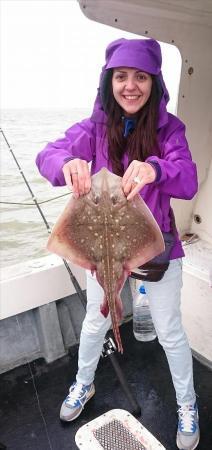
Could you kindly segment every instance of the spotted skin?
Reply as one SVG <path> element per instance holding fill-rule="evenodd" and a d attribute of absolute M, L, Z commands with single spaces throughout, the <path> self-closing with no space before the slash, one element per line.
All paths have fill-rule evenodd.
<path fill-rule="evenodd" d="M 139 195 L 135 196 L 133 200 L 128 201 L 121 187 L 121 178 L 111 173 L 107 169 L 103 168 L 96 174 L 92 176 L 92 185 L 89 193 L 77 199 L 71 198 L 62 214 L 54 227 L 47 246 L 50 251 L 84 268 L 96 273 L 97 280 L 104 290 L 104 300 L 100 307 L 102 314 L 106 317 L 110 311 L 115 340 L 119 351 L 123 352 L 119 328 L 119 322 L 122 316 L 122 304 L 120 298 L 120 292 L 127 277 L 132 270 L 145 263 L 164 250 L 164 241 L 159 228 L 151 213 Z"/>

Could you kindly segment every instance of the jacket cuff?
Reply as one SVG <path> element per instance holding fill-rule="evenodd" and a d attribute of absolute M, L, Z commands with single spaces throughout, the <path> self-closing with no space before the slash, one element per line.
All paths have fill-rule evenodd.
<path fill-rule="evenodd" d="M 71 156 L 67 157 L 63 159 L 64 163 L 66 163 L 76 158 L 77 157 L 69 157 Z"/>
<path fill-rule="evenodd" d="M 161 168 L 158 162 L 154 161 L 150 160 L 152 161 L 147 161 L 149 165 L 150 164 L 153 167 L 156 173 L 155 183 L 156 181 L 157 183 L 160 179 L 162 174 Z"/>

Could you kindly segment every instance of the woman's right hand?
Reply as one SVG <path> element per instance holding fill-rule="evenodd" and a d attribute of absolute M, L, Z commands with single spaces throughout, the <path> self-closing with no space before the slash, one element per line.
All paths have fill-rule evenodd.
<path fill-rule="evenodd" d="M 73 193 L 76 199 L 78 197 L 86 194 L 90 191 L 91 187 L 91 178 L 89 168 L 87 161 L 76 158 L 72 160 L 65 163 L 62 169 L 67 186 L 71 189 L 73 189 Z"/>

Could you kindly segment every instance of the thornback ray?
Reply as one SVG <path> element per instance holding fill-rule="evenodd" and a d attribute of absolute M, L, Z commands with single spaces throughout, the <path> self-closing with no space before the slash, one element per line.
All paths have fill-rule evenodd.
<path fill-rule="evenodd" d="M 120 292 L 127 277 L 132 270 L 147 262 L 165 250 L 164 241 L 161 231 L 152 214 L 138 193 L 132 200 L 128 201 L 122 189 L 121 184 L 122 179 L 104 168 L 91 177 L 91 189 L 89 193 L 76 199 L 72 196 L 64 210 L 54 226 L 47 245 L 48 250 L 84 268 L 96 273 L 97 280 L 104 290 L 105 297 L 100 307 L 102 314 L 106 317 L 110 311 L 113 330 L 119 352 L 123 352 L 119 328 L 119 322 L 122 316 L 122 304 L 120 298 Z"/>

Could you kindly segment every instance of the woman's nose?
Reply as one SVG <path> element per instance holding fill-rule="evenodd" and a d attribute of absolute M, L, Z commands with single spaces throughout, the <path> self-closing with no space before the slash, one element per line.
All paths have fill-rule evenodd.
<path fill-rule="evenodd" d="M 126 81 L 126 85 L 125 86 L 127 90 L 131 90 L 130 91 L 135 89 L 136 88 L 136 84 L 134 79 L 129 77 Z"/>

